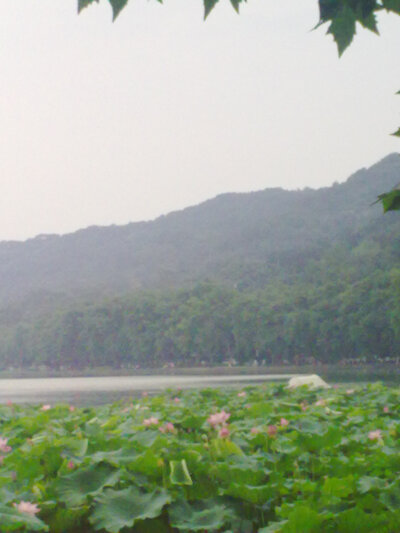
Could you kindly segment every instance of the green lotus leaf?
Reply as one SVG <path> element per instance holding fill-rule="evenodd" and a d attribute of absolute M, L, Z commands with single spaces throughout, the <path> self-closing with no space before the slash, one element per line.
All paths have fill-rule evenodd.
<path fill-rule="evenodd" d="M 354 476 L 350 475 L 344 478 L 336 478 L 334 477 L 330 478 L 326 478 L 322 488 L 322 493 L 327 496 L 330 496 L 340 498 L 345 498 L 354 492 Z"/>
<path fill-rule="evenodd" d="M 324 432 L 324 425 L 320 422 L 314 419 L 310 418 L 302 418 L 296 425 L 297 431 L 298 429 L 299 434 L 303 434 L 322 435 Z"/>
<path fill-rule="evenodd" d="M 283 528 L 283 527 L 287 522 L 287 520 L 283 520 L 285 521 L 271 523 L 269 526 L 258 529 L 258 533 L 278 533 L 282 532 Z"/>
<path fill-rule="evenodd" d="M 15 494 L 5 486 L 0 488 L 0 501 L 3 504 L 10 502 L 12 502 L 15 498 Z"/>
<path fill-rule="evenodd" d="M 129 468 L 136 473 L 141 473 L 147 475 L 152 475 L 157 477 L 161 476 L 161 472 L 160 463 L 162 463 L 162 459 L 160 455 L 157 454 L 150 448 L 143 453 L 138 455 L 134 458 L 130 464 Z"/>
<path fill-rule="evenodd" d="M 242 449 L 235 443 L 228 439 L 217 438 L 212 440 L 211 446 L 216 456 L 220 458 L 226 458 L 232 455 L 243 455 Z"/>
<path fill-rule="evenodd" d="M 154 445 L 155 441 L 160 438 L 160 434 L 159 431 L 158 431 L 147 429 L 147 430 L 141 433 L 137 432 L 132 438 L 132 443 L 139 445 L 139 447 L 145 448 L 145 449 L 150 447 Z"/>
<path fill-rule="evenodd" d="M 336 519 L 335 532 L 338 533 L 376 533 L 383 530 L 379 528 L 382 524 L 382 520 L 381 517 L 370 513 L 367 513 L 358 507 L 354 507 L 339 514 Z"/>
<path fill-rule="evenodd" d="M 274 449 L 278 452 L 283 454 L 292 455 L 298 452 L 298 447 L 295 445 L 293 443 L 290 439 L 285 438 L 281 438 L 276 440 L 273 444 Z"/>
<path fill-rule="evenodd" d="M 193 483 L 185 460 L 183 459 L 180 461 L 173 461 L 173 460 L 169 462 L 170 468 L 170 480 L 172 484 L 177 485 L 192 485 Z"/>
<path fill-rule="evenodd" d="M 180 501 L 172 504 L 168 511 L 170 519 L 171 526 L 183 531 L 198 531 L 207 530 L 211 532 L 219 530 L 220 528 L 229 526 L 233 521 L 238 520 L 234 512 L 223 503 L 219 503 L 215 500 L 206 500 L 204 501 L 191 504 L 185 501 Z"/>
<path fill-rule="evenodd" d="M 162 516 L 160 518 L 152 519 L 141 520 L 137 522 L 133 529 L 127 531 L 132 531 L 132 533 L 171 533 L 171 529 Z"/>
<path fill-rule="evenodd" d="M 386 491 L 382 491 L 379 497 L 380 502 L 388 509 L 392 511 L 400 510 L 400 486 L 397 482 L 388 487 Z"/>
<path fill-rule="evenodd" d="M 205 421 L 206 417 L 205 415 L 201 416 L 202 415 L 196 415 L 192 413 L 188 414 L 186 414 L 179 422 L 182 428 L 199 429 L 202 427 Z"/>
<path fill-rule="evenodd" d="M 384 489 L 386 485 L 386 481 L 383 479 L 375 477 L 363 476 L 358 480 L 357 485 L 359 492 L 363 494 L 372 490 L 380 489 Z"/>
<path fill-rule="evenodd" d="M 388 446 L 381 446 L 380 451 L 380 452 L 386 456 L 395 456 L 396 459 L 400 458 L 399 457 L 399 453 L 397 449 L 391 448 Z"/>
<path fill-rule="evenodd" d="M 273 498 L 277 492 L 277 486 L 271 483 L 259 486 L 253 486 L 235 483 L 231 483 L 227 488 L 220 490 L 221 494 L 232 496 L 254 504 L 262 504 Z"/>
<path fill-rule="evenodd" d="M 74 532 L 79 531 L 79 527 L 82 522 L 82 520 L 87 511 L 86 507 L 72 508 L 74 509 L 57 506 L 57 507 L 52 514 L 48 522 L 51 533 L 59 533 Z"/>
<path fill-rule="evenodd" d="M 118 491 L 111 489 L 107 489 L 99 496 L 95 499 L 96 503 L 94 511 L 89 520 L 93 525 L 96 530 L 105 530 L 111 533 L 117 533 L 125 527 L 132 527 L 137 520 L 143 520 L 157 517 L 161 514 L 163 507 L 171 501 L 170 495 L 165 490 L 156 490 L 150 493 L 144 493 L 134 486 L 130 486 L 129 488 Z"/>
<path fill-rule="evenodd" d="M 73 507 L 83 504 L 89 495 L 94 496 L 106 486 L 112 486 L 116 484 L 120 477 L 120 472 L 109 465 L 102 463 L 98 465 L 92 465 L 87 468 L 81 468 L 70 474 L 59 479 L 57 490 L 60 500 Z"/>
<path fill-rule="evenodd" d="M 240 484 L 261 485 L 265 482 L 267 475 L 271 472 L 263 465 L 261 457 L 257 456 L 234 455 L 229 458 L 229 461 L 219 462 L 212 467 L 213 476 L 222 481 L 229 482 L 233 481 Z"/>
<path fill-rule="evenodd" d="M 385 511 L 385 506 L 376 496 L 373 492 L 369 492 L 364 494 L 359 497 L 355 498 L 357 502 L 357 506 L 363 510 L 375 514 Z"/>
<path fill-rule="evenodd" d="M 306 505 L 300 504 L 291 509 L 288 506 L 287 513 L 287 521 L 282 528 L 282 533 L 320 533 L 324 530 L 321 527 L 325 517 Z"/>
<path fill-rule="evenodd" d="M 292 488 L 294 492 L 299 492 L 304 494 L 313 493 L 317 490 L 317 482 L 314 482 L 308 479 L 297 479 L 293 484 Z M 285 486 L 287 482 L 285 481 Z"/>
<path fill-rule="evenodd" d="M 107 451 L 100 451 L 96 452 L 90 456 L 90 463 L 108 463 L 114 466 L 118 467 L 124 465 L 129 465 L 140 455 L 133 450 L 128 448 L 121 448 L 117 450 Z"/>
<path fill-rule="evenodd" d="M 264 402 L 259 402 L 255 403 L 247 410 L 247 414 L 252 417 L 257 417 L 264 418 L 270 416 L 274 411 L 274 407 L 272 403 L 262 401 Z"/>
<path fill-rule="evenodd" d="M 342 438 L 342 431 L 338 428 L 330 425 L 326 431 L 321 430 L 321 433 L 299 435 L 299 442 L 304 449 L 311 451 L 317 451 L 325 449 L 336 446 L 341 442 Z"/>
<path fill-rule="evenodd" d="M 88 446 L 88 440 L 87 438 L 81 439 L 75 438 L 71 438 L 65 441 L 65 448 L 74 455 L 80 457 L 84 456 L 86 454 Z"/>

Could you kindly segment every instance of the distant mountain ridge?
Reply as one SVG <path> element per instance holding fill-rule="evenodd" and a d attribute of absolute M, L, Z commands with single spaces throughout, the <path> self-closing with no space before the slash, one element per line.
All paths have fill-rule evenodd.
<path fill-rule="evenodd" d="M 378 194 L 395 186 L 400 180 L 400 156 L 391 154 L 368 169 L 360 169 L 344 183 L 316 190 L 287 191 L 275 188 L 252 193 L 227 193 L 198 205 L 160 217 L 151 222 L 130 223 L 124 226 L 92 227 L 63 236 L 42 235 L 24 242 L 6 241 L 0 243 L 0 303 L 6 303 L 41 291 L 77 294 L 83 291 L 89 293 L 99 291 L 110 294 L 149 288 L 155 289 L 189 285 L 207 279 L 225 283 L 256 287 L 277 276 L 287 280 L 311 260 L 319 258 L 331 248 L 338 245 L 356 247 L 363 241 L 391 239 L 400 234 L 400 217 L 398 213 L 383 216 L 381 205 L 372 205 Z"/>

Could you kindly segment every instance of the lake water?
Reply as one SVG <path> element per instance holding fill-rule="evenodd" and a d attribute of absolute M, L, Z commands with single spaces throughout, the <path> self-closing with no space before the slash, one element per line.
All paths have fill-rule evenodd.
<path fill-rule="evenodd" d="M 185 376 L 97 377 L 60 378 L 10 379 L 0 379 L 0 403 L 11 401 L 15 403 L 73 403 L 77 405 L 108 403 L 126 397 L 139 395 L 145 391 L 151 393 L 161 391 L 169 388 L 176 389 L 198 388 L 247 385 L 272 381 L 286 381 L 296 374 L 262 374 L 260 375 L 217 376 Z"/>

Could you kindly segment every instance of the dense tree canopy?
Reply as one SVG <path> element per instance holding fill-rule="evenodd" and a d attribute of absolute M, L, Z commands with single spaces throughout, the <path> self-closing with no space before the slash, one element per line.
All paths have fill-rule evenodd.
<path fill-rule="evenodd" d="M 324 363 L 350 365 L 368 362 L 400 361 L 400 320 L 400 269 L 396 268 L 386 272 L 377 268 L 372 275 L 355 282 L 353 267 L 348 265 L 340 271 L 341 282 L 335 283 L 326 278 L 324 283 L 314 284 L 303 282 L 270 284 L 257 291 L 239 290 L 209 283 L 200 284 L 191 289 L 172 291 L 138 293 L 115 299 L 57 310 L 52 314 L 8 327 L 0 323 L 0 369 L 11 368 L 36 367 L 80 369 L 107 366 L 132 368 L 141 367 L 219 365 L 225 363 L 279 365 L 285 364 Z M 319 275 L 316 265 L 314 275 Z"/>

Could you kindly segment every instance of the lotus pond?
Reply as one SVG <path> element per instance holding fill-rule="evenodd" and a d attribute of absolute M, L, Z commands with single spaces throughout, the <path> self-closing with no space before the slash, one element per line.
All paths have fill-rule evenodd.
<path fill-rule="evenodd" d="M 353 389 L 339 388 L 313 392 L 305 387 L 290 391 L 283 385 L 269 384 L 236 390 L 211 389 L 180 392 L 172 391 L 112 405 L 78 408 L 68 405 L 20 406 L 0 405 L 0 531 L 48 531 L 52 533 L 128 532 L 151 533 L 199 531 L 203 532 L 362 533 L 400 533 L 400 390 L 377 384 Z"/>

